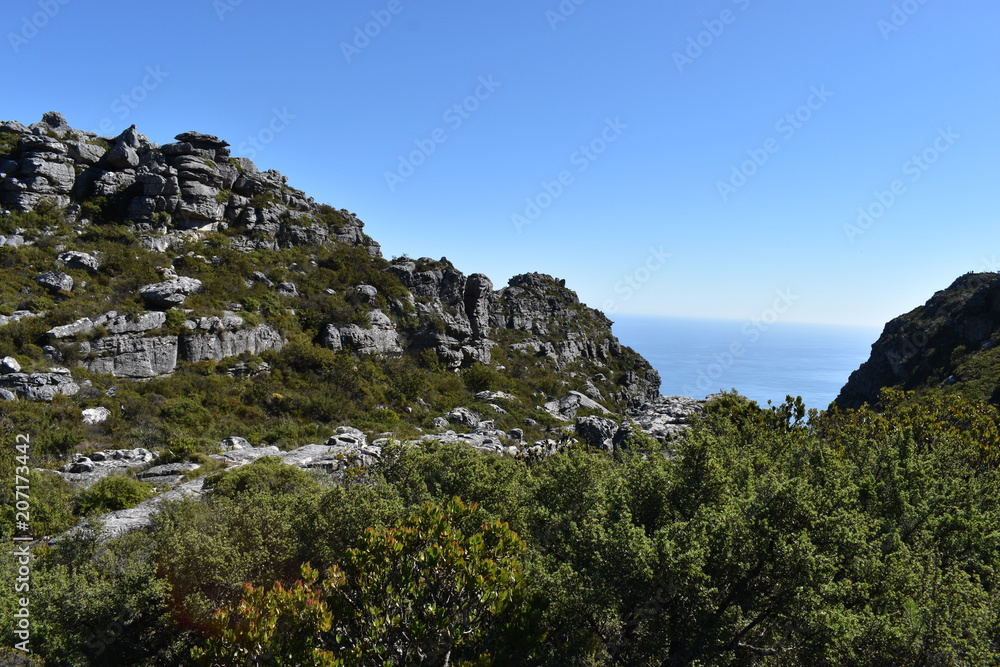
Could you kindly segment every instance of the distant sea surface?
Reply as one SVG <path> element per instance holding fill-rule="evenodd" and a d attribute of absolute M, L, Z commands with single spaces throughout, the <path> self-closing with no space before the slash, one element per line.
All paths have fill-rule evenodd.
<path fill-rule="evenodd" d="M 662 377 L 661 393 L 665 395 L 683 395 L 701 398 L 711 393 L 734 389 L 765 407 L 769 399 L 778 405 L 787 395 L 801 396 L 808 408 L 826 409 L 839 393 L 851 374 L 869 357 L 872 345 L 880 335 L 882 328 L 835 326 L 778 322 L 769 326 L 750 322 L 614 315 L 614 332 L 621 342 L 645 357 Z"/>

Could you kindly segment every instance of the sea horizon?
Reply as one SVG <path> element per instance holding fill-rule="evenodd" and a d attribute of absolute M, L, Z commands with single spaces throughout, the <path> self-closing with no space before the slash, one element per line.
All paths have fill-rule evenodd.
<path fill-rule="evenodd" d="M 853 371 L 869 358 L 872 345 L 881 333 L 882 327 L 783 322 L 767 325 L 748 321 L 682 317 L 617 314 L 611 318 L 614 322 L 613 331 L 620 341 L 646 358 L 661 375 L 661 394 L 702 398 L 712 393 L 735 390 L 763 407 L 770 401 L 778 405 L 788 396 L 801 396 L 808 408 L 826 409 L 839 393 Z"/>

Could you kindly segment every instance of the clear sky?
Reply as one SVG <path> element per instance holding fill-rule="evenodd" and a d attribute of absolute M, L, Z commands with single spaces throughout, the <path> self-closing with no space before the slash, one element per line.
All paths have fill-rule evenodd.
<path fill-rule="evenodd" d="M 590 305 L 615 313 L 750 319 L 776 306 L 786 321 L 878 325 L 918 305 L 968 270 L 1000 270 L 997 103 L 1000 98 L 1000 8 L 994 0 L 843 0 L 823 3 L 782 0 L 643 1 L 639 0 L 516 0 L 343 0 L 333 3 L 250 0 L 174 0 L 160 3 L 111 0 L 7 0 L 2 17 L 4 81 L 0 118 L 36 122 L 48 110 L 62 111 L 74 127 L 116 135 L 131 124 L 160 144 L 189 129 L 219 135 L 263 168 L 274 168 L 319 201 L 356 211 L 387 255 L 447 257 L 466 273 L 486 272 L 498 287 L 518 272 L 537 271 L 561 277 Z"/>

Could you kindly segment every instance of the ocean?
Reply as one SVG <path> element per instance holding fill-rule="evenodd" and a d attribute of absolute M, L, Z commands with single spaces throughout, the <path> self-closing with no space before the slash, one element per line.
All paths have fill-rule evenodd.
<path fill-rule="evenodd" d="M 852 372 L 868 358 L 873 344 L 881 333 L 881 328 L 837 326 L 778 322 L 771 325 L 751 322 L 615 315 L 613 331 L 620 341 L 645 357 L 662 377 L 661 394 L 701 397 L 714 392 L 734 390 L 765 407 L 769 399 L 779 405 L 787 395 L 801 396 L 808 408 L 826 409 L 836 397 Z"/>

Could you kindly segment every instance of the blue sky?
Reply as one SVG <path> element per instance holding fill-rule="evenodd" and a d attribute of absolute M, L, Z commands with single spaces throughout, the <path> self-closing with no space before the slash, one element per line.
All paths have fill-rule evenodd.
<path fill-rule="evenodd" d="M 968 270 L 1000 270 L 997 103 L 1000 86 L 999 6 L 985 0 L 843 0 L 837 3 L 748 0 L 667 3 L 633 0 L 510 0 L 506 2 L 349 0 L 329 4 L 251 0 L 178 0 L 168 3 L 8 0 L 2 21 L 5 91 L 0 117 L 35 123 L 46 110 L 61 110 L 74 127 L 116 134 L 131 124 L 160 144 L 189 129 L 220 135 L 262 168 L 274 168 L 319 201 L 356 211 L 387 255 L 447 257 L 463 271 L 487 273 L 499 288 L 513 274 L 536 270 L 563 278 L 587 303 L 614 314 L 655 314 L 749 320 L 767 313 L 782 297 L 782 320 L 876 326 L 915 307 Z"/>

